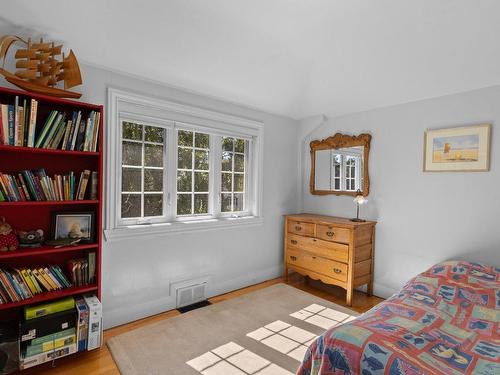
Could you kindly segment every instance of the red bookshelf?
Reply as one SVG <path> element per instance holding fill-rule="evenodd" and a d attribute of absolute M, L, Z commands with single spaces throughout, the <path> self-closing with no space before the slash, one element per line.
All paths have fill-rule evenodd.
<path fill-rule="evenodd" d="M 0 320 L 5 316 L 11 317 L 17 313 L 21 316 L 23 306 L 93 292 L 101 299 L 102 217 L 103 172 L 102 135 L 104 123 L 103 106 L 57 98 L 0 87 L 0 103 L 13 105 L 17 95 L 20 100 L 38 100 L 38 105 L 35 138 L 41 130 L 50 111 L 55 110 L 71 115 L 75 111 L 81 111 L 83 116 L 88 116 L 91 111 L 100 112 L 100 122 L 97 152 L 60 150 L 0 145 L 0 173 L 17 174 L 20 170 L 44 168 L 48 175 L 64 174 L 72 170 L 77 177 L 85 169 L 98 172 L 98 188 L 97 199 L 93 200 L 88 199 L 89 187 L 84 200 L 66 201 L 38 201 L 0 202 L 0 213 L 15 230 L 30 230 L 43 229 L 46 238 L 51 238 L 52 216 L 53 212 L 93 212 L 95 219 L 95 242 L 61 247 L 48 246 L 4 252 L 0 252 L 0 268 L 5 268 L 54 264 L 58 264 L 65 273 L 68 259 L 85 258 L 89 251 L 96 252 L 96 284 L 74 287 L 38 294 L 31 298 L 16 302 L 0 304 Z"/>

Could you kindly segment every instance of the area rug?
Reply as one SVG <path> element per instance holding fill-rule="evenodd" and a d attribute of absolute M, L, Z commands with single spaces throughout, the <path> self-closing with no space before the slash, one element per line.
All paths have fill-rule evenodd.
<path fill-rule="evenodd" d="M 353 311 L 284 284 L 278 284 L 232 299 L 199 309 L 113 337 L 107 344 L 120 371 L 123 375 L 154 374 L 185 375 L 244 375 L 248 374 L 269 375 L 290 375 L 295 373 L 310 343 L 327 329 L 354 319 L 360 314 Z"/>

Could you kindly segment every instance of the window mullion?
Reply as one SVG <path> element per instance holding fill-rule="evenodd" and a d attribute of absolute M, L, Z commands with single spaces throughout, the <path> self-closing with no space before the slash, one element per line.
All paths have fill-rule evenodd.
<path fill-rule="evenodd" d="M 210 163 L 209 184 L 209 212 L 214 216 L 219 216 L 221 211 L 221 186 L 222 176 L 221 172 L 222 154 L 222 144 L 220 136 L 210 136 L 210 148 L 209 159 Z"/>
<path fill-rule="evenodd" d="M 145 143 L 144 145 L 145 137 L 145 127 L 146 126 L 142 125 L 142 141 L 141 150 L 142 154 L 141 167 L 142 165 L 141 172 L 141 219 L 144 219 L 144 208 L 145 200 L 144 193 L 145 189 L 144 184 L 144 177 L 145 173 L 144 169 L 145 163 Z"/>

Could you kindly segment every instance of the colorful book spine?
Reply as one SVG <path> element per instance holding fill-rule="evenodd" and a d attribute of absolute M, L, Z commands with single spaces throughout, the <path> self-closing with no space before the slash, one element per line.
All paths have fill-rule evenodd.
<path fill-rule="evenodd" d="M 15 106 L 9 104 L 8 109 L 8 126 L 9 132 L 8 130 L 9 138 L 9 145 L 15 146 Z"/>

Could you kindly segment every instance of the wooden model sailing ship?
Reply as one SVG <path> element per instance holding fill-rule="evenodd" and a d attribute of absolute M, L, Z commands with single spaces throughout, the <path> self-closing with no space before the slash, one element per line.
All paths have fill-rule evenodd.
<path fill-rule="evenodd" d="M 66 57 L 62 51 L 62 45 L 55 45 L 54 42 L 45 42 L 41 38 L 39 43 L 32 43 L 31 39 L 25 40 L 16 36 L 7 35 L 0 38 L 0 59 L 3 60 L 0 69 L 0 74 L 4 76 L 7 81 L 27 91 L 58 97 L 77 98 L 81 97 L 80 93 L 73 92 L 67 90 L 82 83 L 81 74 L 77 60 L 72 49 Z M 16 61 L 16 70 L 14 74 L 5 69 L 5 62 L 7 53 L 12 45 L 17 42 L 22 44 L 26 47 L 17 49 L 14 57 Z M 57 87 L 63 81 L 64 89 Z M 57 58 L 62 55 L 62 60 Z"/>

